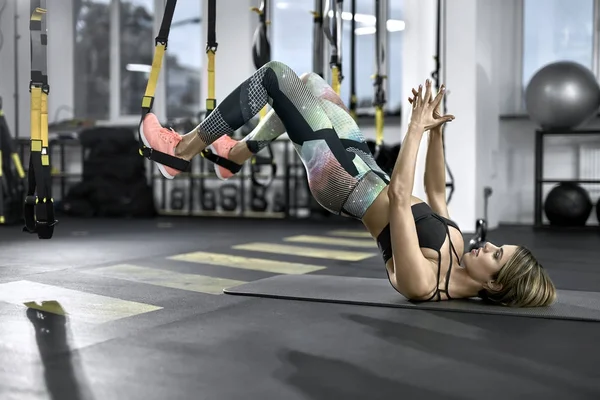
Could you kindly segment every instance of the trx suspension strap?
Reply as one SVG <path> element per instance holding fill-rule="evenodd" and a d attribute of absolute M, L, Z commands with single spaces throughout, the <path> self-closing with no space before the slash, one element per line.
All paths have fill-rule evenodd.
<path fill-rule="evenodd" d="M 48 82 L 47 69 L 47 50 L 46 9 L 46 0 L 30 0 L 30 7 L 31 75 L 30 88 L 31 148 L 28 175 L 28 189 L 23 211 L 25 223 L 24 232 L 36 233 L 40 239 L 50 239 L 53 235 L 54 227 L 56 223 L 54 212 L 54 204 L 51 195 L 51 186 L 50 163 L 48 147 L 48 108 L 47 98 L 50 90 Z"/>
<path fill-rule="evenodd" d="M 325 7 L 327 14 L 332 13 L 331 20 L 328 15 L 324 20 L 323 27 L 325 34 L 329 41 L 331 46 L 330 66 L 332 75 L 331 80 L 331 85 L 334 91 L 339 95 L 340 93 L 341 82 L 343 81 L 342 64 L 342 22 L 343 0 L 326 0 L 326 5 Z"/>
<path fill-rule="evenodd" d="M 208 90 L 206 102 L 206 111 L 205 118 L 209 116 L 212 111 L 216 108 L 217 104 L 215 90 L 215 58 L 218 45 L 216 38 L 216 0 L 208 0 L 207 33 L 207 42 L 206 51 L 208 59 L 207 71 L 208 75 L 208 83 L 207 88 Z M 235 174 L 240 171 L 242 166 L 235 163 L 212 152 L 207 147 L 201 154 L 201 156 L 212 162 L 229 170 Z"/>
<path fill-rule="evenodd" d="M 267 33 L 267 25 L 270 23 L 267 21 L 268 11 L 268 0 L 262 0 L 260 8 L 254 7 L 251 10 L 257 13 L 259 17 L 259 23 L 254 35 L 253 40 L 252 54 L 253 56 L 253 62 L 257 70 L 267 63 L 271 60 L 271 52 L 270 45 Z M 260 110 L 260 117 L 261 119 L 265 117 L 267 112 L 267 105 Z"/>
<path fill-rule="evenodd" d="M 377 157 L 380 148 L 383 142 L 384 116 L 384 106 L 386 103 L 386 97 L 384 84 L 384 80 L 387 79 L 386 66 L 387 32 L 387 0 L 375 0 L 376 27 L 376 72 L 374 76 L 374 80 L 375 94 L 374 98 L 376 131 L 376 138 L 375 157 Z"/>
<path fill-rule="evenodd" d="M 260 8 L 252 8 L 259 16 L 259 24 L 254 36 L 253 49 L 253 59 L 254 65 L 257 70 L 270 61 L 271 61 L 271 50 L 267 32 L 268 20 L 268 0 L 262 0 Z M 269 157 L 254 155 L 251 159 L 251 179 L 254 185 L 264 187 L 268 187 L 272 183 L 277 172 L 277 166 L 275 162 L 271 143 L 267 147 Z M 258 177 L 262 166 L 271 166 L 269 178 L 264 182 L 259 181 Z M 267 105 L 260 112 L 260 119 L 266 117 Z"/>
<path fill-rule="evenodd" d="M 442 27 L 442 0 L 437 0 L 437 16 L 436 39 L 436 53 L 434 57 L 436 67 L 431 76 L 435 83 L 436 88 L 439 93 L 440 85 L 441 55 Z M 448 173 L 449 181 L 446 182 L 446 187 L 450 189 L 447 200 L 448 205 L 452 198 L 455 189 L 454 178 L 449 166 L 445 157 L 446 168 Z M 447 115 L 447 96 L 444 96 L 442 102 L 443 106 L 443 115 Z M 445 133 L 444 135 L 445 125 L 442 125 L 442 137 L 443 151 L 445 155 Z"/>
<path fill-rule="evenodd" d="M 356 14 L 356 0 L 351 0 L 351 11 L 352 17 L 351 21 L 350 52 L 350 99 L 349 108 L 350 114 L 356 121 L 357 115 L 357 106 L 356 83 L 356 32 L 355 34 L 356 26 L 355 16 Z"/>
<path fill-rule="evenodd" d="M 163 153 L 154 149 L 144 146 L 140 130 L 143 120 L 152 110 L 156 88 L 164 55 L 167 47 L 169 33 L 177 0 L 167 0 L 160 29 L 158 35 L 155 39 L 155 51 L 150 74 L 145 93 L 142 100 L 142 112 L 138 131 L 140 147 L 140 154 L 148 159 L 181 171 L 188 171 L 190 165 L 189 161 Z"/>
<path fill-rule="evenodd" d="M 323 45 L 324 41 L 323 30 L 323 0 L 315 0 L 315 11 L 312 12 L 313 16 L 313 66 L 312 71 L 320 76 L 324 79 L 324 59 L 323 61 L 324 50 Z"/>

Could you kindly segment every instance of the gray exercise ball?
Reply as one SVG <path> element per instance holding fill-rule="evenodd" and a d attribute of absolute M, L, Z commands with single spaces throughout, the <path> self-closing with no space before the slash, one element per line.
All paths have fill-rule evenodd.
<path fill-rule="evenodd" d="M 577 127 L 596 115 L 600 106 L 600 88 L 594 75 L 589 69 L 578 63 L 567 61 L 560 61 L 545 66 L 536 72 L 527 86 L 525 95 L 526 107 L 531 119 L 538 123 L 544 129 L 569 129 Z"/>

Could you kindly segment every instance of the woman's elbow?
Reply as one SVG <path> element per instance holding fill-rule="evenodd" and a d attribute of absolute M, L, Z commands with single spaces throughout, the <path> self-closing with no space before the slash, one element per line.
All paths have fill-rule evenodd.
<path fill-rule="evenodd" d="M 401 204 L 405 202 L 410 202 L 411 196 L 411 192 L 408 191 L 401 187 L 395 186 L 390 186 L 388 190 L 388 198 L 391 203 L 397 204 Z"/>

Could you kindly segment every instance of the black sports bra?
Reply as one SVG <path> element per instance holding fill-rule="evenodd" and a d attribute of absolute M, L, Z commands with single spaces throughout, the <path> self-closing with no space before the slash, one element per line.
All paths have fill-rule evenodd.
<path fill-rule="evenodd" d="M 445 289 L 440 289 L 439 285 L 441 270 L 441 250 L 447 235 L 450 242 L 450 247 L 458 259 L 460 259 L 455 249 L 450 236 L 449 225 L 460 231 L 460 229 L 454 221 L 443 217 L 433 212 L 427 203 L 423 202 L 413 205 L 411 208 L 415 222 L 420 247 L 429 248 L 438 252 L 438 270 L 437 279 L 438 285 L 433 295 L 425 301 L 429 301 L 436 297 L 441 301 L 441 292 L 445 293 L 450 300 L 448 285 L 453 263 L 452 254 L 450 254 L 450 264 L 446 276 Z M 377 237 L 377 243 L 385 263 L 393 257 L 390 228 L 389 223 Z"/>

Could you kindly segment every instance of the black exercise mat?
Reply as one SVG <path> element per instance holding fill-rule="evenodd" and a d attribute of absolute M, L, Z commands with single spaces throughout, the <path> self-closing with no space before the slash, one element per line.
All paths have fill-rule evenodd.
<path fill-rule="evenodd" d="M 556 303 L 548 307 L 524 308 L 513 308 L 484 304 L 478 299 L 472 299 L 417 303 L 410 302 L 396 292 L 387 279 L 382 279 L 336 276 L 312 275 L 280 275 L 275 277 L 259 280 L 224 290 L 225 294 L 273 298 L 363 305 L 387 307 L 409 308 L 426 310 L 519 316 L 550 319 L 559 319 L 589 321 L 600 321 L 600 292 L 593 292 L 558 290 Z"/>

